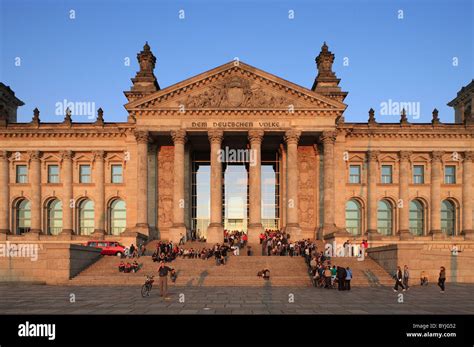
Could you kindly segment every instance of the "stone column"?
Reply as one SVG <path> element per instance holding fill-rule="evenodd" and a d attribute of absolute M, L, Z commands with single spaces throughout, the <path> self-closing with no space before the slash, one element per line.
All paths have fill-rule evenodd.
<path fill-rule="evenodd" d="M 298 142 L 302 132 L 293 129 L 286 131 L 284 139 L 287 145 L 287 183 L 286 187 L 287 193 L 287 202 L 286 206 L 287 210 L 286 217 L 286 232 L 290 234 L 291 240 L 299 240 L 301 236 L 301 229 L 299 224 L 298 211 L 298 181 L 299 177 L 298 162 Z"/>
<path fill-rule="evenodd" d="M 106 233 L 105 230 L 105 170 L 104 166 L 105 152 L 101 150 L 93 151 L 94 162 L 95 182 L 95 197 L 94 208 L 95 222 L 94 220 L 95 228 L 93 234 L 94 237 L 99 239 L 103 238 Z"/>
<path fill-rule="evenodd" d="M 149 235 L 148 212 L 148 192 L 147 188 L 148 184 L 148 145 L 150 141 L 149 131 L 136 131 L 134 133 L 137 143 L 137 201 L 136 199 L 137 207 L 137 220 L 135 228 L 135 231 L 145 235 Z"/>
<path fill-rule="evenodd" d="M 463 223 L 462 228 L 464 236 L 466 240 L 474 240 L 473 219 L 473 175 L 472 171 L 473 169 L 474 151 L 468 151 L 464 153 L 463 170 L 462 200 L 463 219 Z"/>
<path fill-rule="evenodd" d="M 442 175 L 442 164 L 441 162 L 444 152 L 439 151 L 435 151 L 431 153 L 431 183 L 430 187 L 431 203 L 431 213 L 430 217 L 431 223 L 431 234 L 434 239 L 443 237 L 441 230 L 441 215 L 440 217 L 441 209 L 441 195 L 440 195 Z"/>
<path fill-rule="evenodd" d="M 208 132 L 208 136 L 210 143 L 210 160 L 211 164 L 210 185 L 210 223 L 207 229 L 207 242 L 212 243 L 223 243 L 224 239 L 223 231 L 222 218 L 222 160 L 219 155 L 224 134 L 222 130 L 212 130 Z"/>
<path fill-rule="evenodd" d="M 29 151 L 30 164 L 29 173 L 29 178 L 31 198 L 31 225 L 30 234 L 41 234 L 42 230 L 41 229 L 42 224 L 41 221 L 41 208 L 41 167 L 40 158 L 41 154 L 40 151 Z"/>
<path fill-rule="evenodd" d="M 400 201 L 397 205 L 399 209 L 399 236 L 401 240 L 414 238 L 413 237 L 409 230 L 409 213 L 410 205 L 408 188 L 409 182 L 410 164 L 409 160 L 412 153 L 408 151 L 400 151 L 399 156 L 400 156 L 399 175 L 399 197 Z"/>
<path fill-rule="evenodd" d="M 63 228 L 61 234 L 64 235 L 73 235 L 73 207 L 74 209 L 73 199 L 73 152 L 69 150 L 65 151 L 61 152 L 62 162 L 62 171 L 61 180 L 63 184 L 63 197 L 62 201 L 63 219 Z"/>
<path fill-rule="evenodd" d="M 253 159 L 249 164 L 249 220 L 248 235 L 250 243 L 259 243 L 259 236 L 263 229 L 261 221 L 261 205 L 262 207 L 261 198 L 261 145 L 265 131 L 257 130 L 250 130 L 248 133 L 248 139 L 250 143 L 251 156 L 249 157 Z"/>
<path fill-rule="evenodd" d="M 173 225 L 170 230 L 170 240 L 174 242 L 178 242 L 182 236 L 186 236 L 185 215 L 185 210 L 186 204 L 184 192 L 184 171 L 185 167 L 184 160 L 185 144 L 187 139 L 185 130 L 181 129 L 180 130 L 172 131 L 171 134 L 174 144 L 174 170 L 173 174 L 174 178 L 173 187 Z"/>
<path fill-rule="evenodd" d="M 323 166 L 324 170 L 323 181 L 323 202 L 324 208 L 323 219 L 323 237 L 332 232 L 336 232 L 334 213 L 335 204 L 334 169 L 334 146 L 336 138 L 336 133 L 332 131 L 328 131 L 322 133 L 321 139 L 323 146 Z"/>
<path fill-rule="evenodd" d="M 0 151 L 0 209 L 0 240 L 6 240 L 6 234 L 10 233 L 9 226 L 10 205 L 9 203 L 10 199 L 9 194 L 9 158 L 8 160 L 9 153 L 6 151 Z"/>
<path fill-rule="evenodd" d="M 372 150 L 367 152 L 367 159 L 368 163 L 367 178 L 368 183 L 367 186 L 367 236 L 371 239 L 380 235 L 377 232 L 377 188 L 378 166 L 378 159 L 381 151 L 374 151 Z"/>
<path fill-rule="evenodd" d="M 286 188 L 287 178 L 287 154 L 285 146 L 281 144 L 281 157 L 280 180 L 280 202 L 281 200 L 280 209 L 280 228 L 283 229 L 286 227 L 286 218 L 287 208 L 286 210 L 287 202 Z"/>

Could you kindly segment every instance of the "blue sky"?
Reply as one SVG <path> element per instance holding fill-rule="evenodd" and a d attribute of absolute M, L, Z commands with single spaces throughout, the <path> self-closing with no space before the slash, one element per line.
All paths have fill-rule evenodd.
<path fill-rule="evenodd" d="M 137 0 L 133 1 L 91 0 L 57 1 L 29 0 L 1 0 L 0 34 L 0 81 L 10 86 L 25 103 L 19 110 L 19 121 L 30 121 L 34 107 L 40 108 L 42 121 L 62 121 L 63 115 L 55 115 L 57 103 L 66 100 L 74 102 L 92 102 L 103 108 L 105 121 L 126 121 L 124 90 L 128 90 L 138 67 L 136 56 L 147 39 L 157 59 L 155 73 L 162 88 L 223 64 L 237 57 L 242 61 L 310 89 L 316 75 L 315 59 L 324 40 L 336 57 L 334 69 L 341 81 L 341 87 L 350 93 L 345 101 L 348 105 L 345 115 L 347 121 L 366 121 L 368 108 L 374 107 L 378 121 L 390 122 L 399 121 L 399 115 L 379 115 L 383 102 L 415 102 L 420 106 L 420 117 L 411 121 L 430 122 L 433 107 L 439 108 L 441 121 L 452 122 L 455 112 L 445 104 L 455 96 L 460 87 L 469 83 L 474 76 L 473 31 L 473 0 L 371 0 L 287 1 L 283 0 L 239 1 L 184 0 L 164 1 Z M 85 117 L 72 116 L 74 121 L 88 121 Z M 124 65 L 126 57 L 131 58 L 131 66 Z M 70 19 L 70 10 L 75 10 L 75 19 Z M 185 19 L 179 19 L 180 10 L 184 10 Z M 289 10 L 294 10 L 294 19 L 289 19 Z M 348 66 L 343 65 L 344 57 L 348 57 Z M 399 10 L 403 10 L 403 19 L 399 19 Z"/>

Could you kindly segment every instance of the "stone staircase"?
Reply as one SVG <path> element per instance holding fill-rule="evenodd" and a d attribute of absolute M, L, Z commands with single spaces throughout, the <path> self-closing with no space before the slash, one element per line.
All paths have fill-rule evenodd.
<path fill-rule="evenodd" d="M 177 270 L 178 276 L 175 286 L 249 286 L 253 287 L 266 286 L 306 287 L 311 285 L 311 282 L 308 269 L 302 257 L 276 256 L 262 256 L 260 244 L 251 245 L 254 256 L 247 256 L 246 248 L 242 249 L 239 256 L 230 255 L 226 265 L 217 266 L 213 258 L 207 260 L 195 259 L 185 259 L 179 258 L 167 265 Z M 103 257 L 69 281 L 69 285 L 100 286 L 139 285 L 143 284 L 145 275 L 157 273 L 158 264 L 152 260 L 151 255 L 156 246 L 156 242 L 152 241 L 147 246 L 146 256 L 139 257 L 138 261 L 143 267 L 136 273 L 118 273 L 120 258 L 108 256 Z M 353 271 L 352 286 L 393 285 L 393 280 L 374 260 L 367 258 L 363 261 L 359 261 L 355 258 L 347 258 L 341 257 L 332 259 L 332 264 L 345 267 L 349 266 Z M 267 267 L 271 274 L 271 278 L 268 282 L 257 276 L 257 272 Z M 213 245 L 199 242 L 187 242 L 186 248 L 192 247 L 200 250 L 204 247 L 209 247 Z"/>

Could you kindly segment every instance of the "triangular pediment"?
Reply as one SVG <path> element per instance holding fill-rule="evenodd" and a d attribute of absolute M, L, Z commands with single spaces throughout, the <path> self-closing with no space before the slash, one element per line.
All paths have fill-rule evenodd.
<path fill-rule="evenodd" d="M 327 110 L 343 112 L 347 108 L 345 104 L 290 82 L 244 63 L 234 61 L 188 79 L 129 103 L 124 106 L 128 111 L 180 109 L 283 109 Z"/>

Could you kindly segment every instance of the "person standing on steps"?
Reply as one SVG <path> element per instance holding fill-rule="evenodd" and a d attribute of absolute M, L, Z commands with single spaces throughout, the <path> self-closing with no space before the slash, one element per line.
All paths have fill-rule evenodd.
<path fill-rule="evenodd" d="M 164 261 L 160 261 L 160 265 L 158 269 L 159 276 L 159 280 L 160 296 L 163 297 L 167 298 L 167 279 L 168 273 L 173 271 L 173 269 L 165 265 Z"/>
<path fill-rule="evenodd" d="M 440 268 L 440 270 L 438 282 L 438 286 L 440 287 L 441 291 L 441 293 L 445 293 L 445 289 L 446 273 L 445 269 L 442 265 Z"/>
<path fill-rule="evenodd" d="M 350 286 L 350 282 L 352 278 L 352 271 L 348 266 L 346 269 L 345 287 L 345 289 L 350 291 L 351 287 Z"/>

